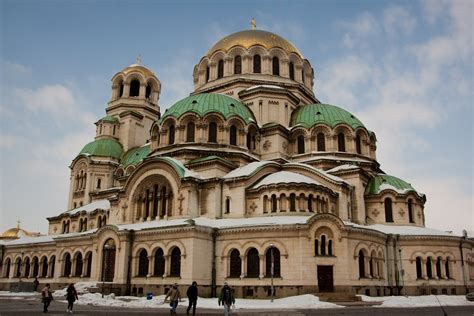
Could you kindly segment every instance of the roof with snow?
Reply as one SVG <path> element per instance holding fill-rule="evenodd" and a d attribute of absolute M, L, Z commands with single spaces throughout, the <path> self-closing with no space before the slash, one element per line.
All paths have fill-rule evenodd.
<path fill-rule="evenodd" d="M 80 206 L 74 209 L 67 211 L 62 214 L 65 214 L 74 215 L 74 214 L 85 211 L 85 212 L 90 213 L 96 210 L 109 210 L 110 208 L 110 203 L 108 199 L 100 199 L 102 200 L 97 200 L 85 205 Z"/>
<path fill-rule="evenodd" d="M 415 192 L 413 193 L 420 195 L 418 196 L 423 196 L 423 194 L 418 193 L 410 184 L 396 177 L 384 174 L 379 174 L 371 179 L 368 184 L 365 191 L 365 195 L 374 195 L 379 193 L 385 190 L 392 190 L 398 193 L 402 194 L 406 194 L 410 192 Z"/>
<path fill-rule="evenodd" d="M 353 222 L 344 221 L 345 225 L 353 227 L 378 231 L 387 234 L 397 234 L 407 236 L 441 236 L 460 237 L 450 232 L 429 228 L 413 226 L 387 225 L 382 224 L 366 225 L 362 225 L 351 223 Z"/>
<path fill-rule="evenodd" d="M 311 178 L 307 176 L 292 172 L 286 171 L 280 171 L 275 173 L 270 174 L 257 183 L 252 188 L 256 189 L 262 186 L 274 184 L 279 184 L 283 183 L 288 184 L 292 183 L 293 184 L 312 184 L 319 185 L 320 183 Z"/>
<path fill-rule="evenodd" d="M 265 166 L 270 165 L 280 166 L 279 165 L 279 164 L 275 162 L 271 161 L 260 161 L 256 162 L 253 162 L 241 167 L 234 170 L 225 175 L 223 178 L 226 179 L 236 178 L 249 176 L 255 173 L 259 170 Z"/>

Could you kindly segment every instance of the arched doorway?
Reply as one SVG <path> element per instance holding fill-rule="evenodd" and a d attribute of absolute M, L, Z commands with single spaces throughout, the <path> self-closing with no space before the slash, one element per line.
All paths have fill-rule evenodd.
<path fill-rule="evenodd" d="M 112 282 L 114 278 L 115 262 L 116 248 L 115 243 L 113 239 L 108 239 L 104 244 L 102 248 L 103 253 L 102 258 L 102 276 L 101 280 L 105 282 Z"/>

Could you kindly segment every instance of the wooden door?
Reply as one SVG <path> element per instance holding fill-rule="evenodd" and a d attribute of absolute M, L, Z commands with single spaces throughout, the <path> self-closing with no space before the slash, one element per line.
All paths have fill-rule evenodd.
<path fill-rule="evenodd" d="M 317 268 L 317 272 L 318 284 L 319 292 L 333 292 L 334 290 L 333 277 L 333 266 L 328 266 L 318 265 Z"/>

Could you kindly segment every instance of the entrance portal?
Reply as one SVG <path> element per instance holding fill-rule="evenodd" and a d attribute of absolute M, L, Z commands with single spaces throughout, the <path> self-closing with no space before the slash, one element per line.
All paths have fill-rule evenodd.
<path fill-rule="evenodd" d="M 333 292 L 334 290 L 333 277 L 333 266 L 328 266 L 318 265 L 317 268 L 317 272 L 318 284 L 319 292 Z"/>

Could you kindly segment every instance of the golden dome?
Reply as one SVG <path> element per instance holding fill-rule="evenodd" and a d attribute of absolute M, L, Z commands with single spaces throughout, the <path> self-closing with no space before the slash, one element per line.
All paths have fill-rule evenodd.
<path fill-rule="evenodd" d="M 215 51 L 221 50 L 227 53 L 232 48 L 236 46 L 241 46 L 247 49 L 255 45 L 260 45 L 268 49 L 276 47 L 283 49 L 286 53 L 295 53 L 302 57 L 302 55 L 298 49 L 291 43 L 287 40 L 273 33 L 261 30 L 252 30 L 247 30 L 234 33 L 223 38 L 214 45 L 206 54 L 210 57 Z"/>
<path fill-rule="evenodd" d="M 16 239 L 24 236 L 27 237 L 36 237 L 41 235 L 40 233 L 30 232 L 27 231 L 19 227 L 19 225 L 15 228 L 11 228 L 7 230 L 1 235 L 0 234 L 0 239 Z"/>
<path fill-rule="evenodd" d="M 156 76 L 152 71 L 145 67 L 139 64 L 132 64 L 122 70 L 122 72 L 126 75 L 132 72 L 138 72 L 145 76 L 145 77 Z"/>

